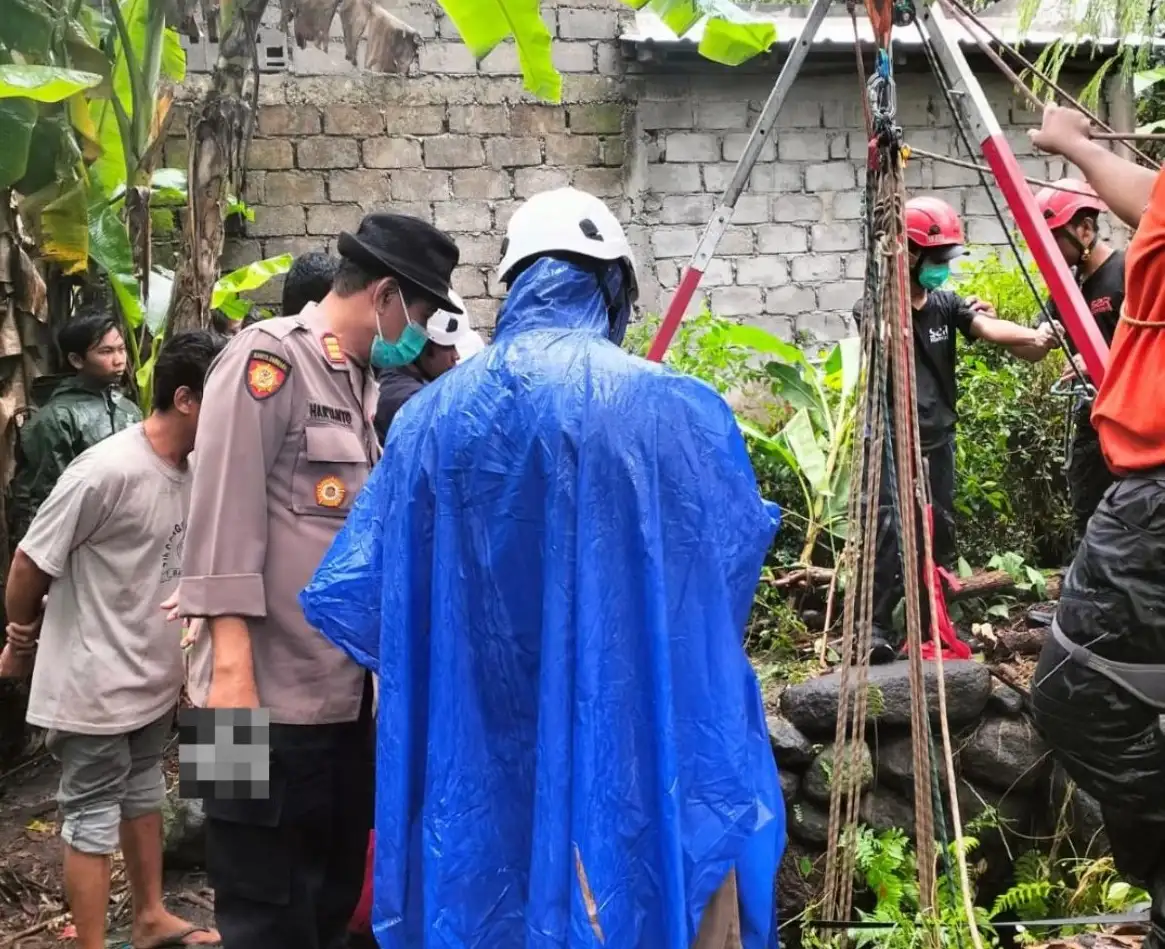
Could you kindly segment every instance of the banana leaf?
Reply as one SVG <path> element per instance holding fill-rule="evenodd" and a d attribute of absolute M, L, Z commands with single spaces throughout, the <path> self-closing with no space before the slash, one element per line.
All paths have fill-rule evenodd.
<path fill-rule="evenodd" d="M 45 56 L 52 43 L 55 15 L 51 5 L 45 0 L 4 0 L 3 12 L 0 16 L 0 45 L 30 57 L 37 58 Z"/>
<path fill-rule="evenodd" d="M 828 426 L 825 417 L 830 407 L 823 402 L 821 393 L 804 375 L 816 372 L 815 368 L 808 364 L 800 368 L 777 362 L 770 362 L 765 367 L 765 371 L 770 379 L 773 393 L 795 409 L 802 409 L 809 413 L 814 423 L 818 428 L 824 429 Z"/>
<path fill-rule="evenodd" d="M 77 137 L 78 143 L 85 160 L 89 162 L 95 161 L 101 155 L 101 149 L 96 128 L 89 111 L 89 102 L 82 93 L 69 98 L 67 105 L 67 110 L 70 122 Z"/>
<path fill-rule="evenodd" d="M 0 192 L 6 191 L 25 176 L 33 131 L 38 119 L 38 107 L 32 100 L 21 98 L 0 100 L 0 144 L 0 187 Z M 0 15 L 0 22 L 5 18 Z"/>
<path fill-rule="evenodd" d="M 776 39 L 776 30 L 773 24 L 752 17 L 727 0 L 623 0 L 627 5 L 636 10 L 650 8 L 677 37 L 682 37 L 694 28 L 702 18 L 708 17 L 698 48 L 700 55 L 712 61 L 731 66 L 739 65 L 771 48 Z"/>
<path fill-rule="evenodd" d="M 23 194 L 32 194 L 56 182 L 61 182 L 63 187 L 80 178 L 78 171 L 82 165 L 83 155 L 66 112 L 59 111 L 55 114 L 46 116 L 42 115 L 33 130 L 28 149 L 28 162 L 25 176 L 16 185 L 16 190 Z"/>
<path fill-rule="evenodd" d="M 43 103 L 56 103 L 101 83 L 101 75 L 50 66 L 9 64 L 0 66 L 0 98 L 22 97 Z"/>
<path fill-rule="evenodd" d="M 827 385 L 840 393 L 840 404 L 844 407 L 852 395 L 859 381 L 861 365 L 861 342 L 859 337 L 852 337 L 839 341 L 831 351 L 824 364 Z"/>
<path fill-rule="evenodd" d="M 545 101 L 559 103 L 562 97 L 562 78 L 552 63 L 551 48 L 552 36 L 541 16 L 538 0 L 441 0 L 441 4 L 474 56 L 480 60 L 504 41 L 512 37 L 516 47 L 525 87 L 532 95 Z"/>
<path fill-rule="evenodd" d="M 134 266 L 129 235 L 125 224 L 116 211 L 101 195 L 91 193 L 89 211 L 89 256 L 107 275 L 126 322 L 131 329 L 139 327 L 145 318 L 142 306 L 139 282 L 134 275 Z"/>
<path fill-rule="evenodd" d="M 261 287 L 274 277 L 287 272 L 291 267 L 294 257 L 290 253 L 254 262 L 222 276 L 215 284 L 212 292 L 211 307 L 220 310 L 241 293 Z"/>
<path fill-rule="evenodd" d="M 163 329 L 172 299 L 174 287 L 174 272 L 160 268 L 156 268 L 150 273 L 149 282 L 149 293 L 146 306 L 145 319 L 146 326 L 151 336 L 157 336 Z"/>
<path fill-rule="evenodd" d="M 796 469 L 810 486 L 816 495 L 827 495 L 831 493 L 831 488 L 826 455 L 818 444 L 813 424 L 806 409 L 799 409 L 789 420 L 781 432 L 781 437 L 787 445 L 796 463 Z"/>
<path fill-rule="evenodd" d="M 151 205 L 172 206 L 180 206 L 185 205 L 187 198 L 187 176 L 185 170 L 173 168 L 162 168 L 153 172 L 150 183 L 151 191 Z"/>
<path fill-rule="evenodd" d="M 758 327 L 732 324 L 734 325 L 719 325 L 710 331 L 725 343 L 742 346 L 776 358 L 789 365 L 806 365 L 806 359 L 800 348 Z"/>
<path fill-rule="evenodd" d="M 84 181 L 76 180 L 62 191 L 42 209 L 36 220 L 41 252 L 47 257 L 57 262 L 66 274 L 82 273 L 87 269 L 89 254 L 89 244 L 87 198 Z"/>

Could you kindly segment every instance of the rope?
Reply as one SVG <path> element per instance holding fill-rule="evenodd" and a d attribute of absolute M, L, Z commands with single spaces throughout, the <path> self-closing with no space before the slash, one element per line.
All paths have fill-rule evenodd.
<path fill-rule="evenodd" d="M 867 141 L 873 137 L 873 122 L 868 98 L 866 94 L 866 79 L 863 59 L 860 42 L 860 34 L 857 20 L 855 0 L 847 0 L 846 8 L 850 16 L 853 29 L 855 58 L 863 108 L 863 114 Z"/>
<path fill-rule="evenodd" d="M 1078 100 L 1059 86 L 1046 74 L 1025 57 L 1013 46 L 1007 43 L 987 27 L 975 13 L 960 0 L 942 0 L 956 9 L 980 30 L 1005 53 L 1009 55 L 1051 89 L 1055 94 L 1090 118 L 1098 126 L 1110 133 L 1119 134 Z M 1161 167 L 1159 163 L 1134 146 L 1129 145 L 1130 150 L 1152 167 Z"/>
<path fill-rule="evenodd" d="M 851 449 L 851 464 L 864 491 L 851 491 L 848 507 L 849 524 L 862 526 L 848 537 L 843 553 L 843 564 L 852 574 L 861 574 L 857 582 L 847 583 L 843 608 L 842 670 L 840 675 L 839 704 L 834 746 L 846 764 L 840 769 L 835 766 L 831 781 L 830 811 L 823 902 L 827 915 L 844 918 L 850 916 L 853 880 L 853 862 L 856 849 L 856 822 L 851 819 L 860 791 L 860 775 L 853 766 L 856 741 L 864 741 L 865 701 L 868 691 L 868 665 L 870 626 L 855 615 L 859 587 L 862 592 L 861 617 L 872 611 L 873 540 L 876 536 L 877 496 L 880 486 L 880 467 L 868 465 L 865 432 L 871 426 L 869 394 L 883 385 L 884 359 L 878 337 L 878 323 L 874 316 L 877 294 L 867 268 L 867 291 L 863 304 L 861 365 L 864 378 L 858 402 L 854 443 Z M 874 415 L 870 440 L 876 457 L 881 451 L 883 435 L 882 418 Z M 849 719 L 851 679 L 856 664 L 856 691 L 863 701 L 854 703 L 854 717 Z M 867 176 L 866 209 L 872 205 L 873 177 Z M 872 216 L 867 213 L 867 239 L 872 235 Z M 862 497 L 875 499 L 874 504 L 867 501 L 862 509 Z M 862 707 L 861 718 L 856 714 L 859 703 Z M 842 822 L 843 803 L 847 821 Z M 863 542 L 857 551 L 859 536 Z"/>

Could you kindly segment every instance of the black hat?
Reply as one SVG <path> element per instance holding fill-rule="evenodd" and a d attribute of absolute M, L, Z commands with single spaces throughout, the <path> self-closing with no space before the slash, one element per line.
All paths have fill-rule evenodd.
<path fill-rule="evenodd" d="M 412 216 L 390 213 L 375 213 L 364 216 L 355 235 L 345 232 L 340 233 L 337 245 L 338 253 L 371 274 L 398 277 L 418 287 L 439 302 L 441 309 L 457 314 L 464 310 L 449 297 L 452 272 L 459 260 L 459 248 L 448 235 L 426 222 Z"/>

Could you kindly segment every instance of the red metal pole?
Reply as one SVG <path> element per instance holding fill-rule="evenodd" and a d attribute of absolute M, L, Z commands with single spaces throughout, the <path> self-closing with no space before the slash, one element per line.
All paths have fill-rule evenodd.
<path fill-rule="evenodd" d="M 1083 359 L 1092 383 L 1098 388 L 1103 380 L 1108 357 L 1108 348 L 1072 274 L 1059 251 L 993 112 L 960 48 L 951 23 L 933 0 L 918 10 L 920 25 L 932 45 L 952 84 L 956 104 L 969 124 L 1012 214 L 1045 281 L 1065 328 Z"/>

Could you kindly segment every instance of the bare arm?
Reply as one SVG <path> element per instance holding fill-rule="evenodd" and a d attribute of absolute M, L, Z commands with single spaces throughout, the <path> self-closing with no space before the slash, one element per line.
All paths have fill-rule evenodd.
<path fill-rule="evenodd" d="M 1043 359 L 1055 343 L 1054 336 L 1047 325 L 1034 329 L 994 317 L 977 313 L 972 320 L 970 329 L 973 336 L 978 339 L 1008 348 L 1012 354 L 1029 362 L 1037 362 Z"/>
<path fill-rule="evenodd" d="M 1079 168 L 1087 181 L 1114 214 L 1130 227 L 1136 228 L 1147 205 L 1158 173 L 1119 156 L 1089 137 L 1089 119 L 1077 110 L 1052 104 L 1045 107 L 1041 128 L 1030 132 L 1033 143 L 1042 150 L 1060 155 Z"/>
<path fill-rule="evenodd" d="M 10 568 L 5 594 L 5 608 L 9 623 L 24 627 L 36 624 L 42 612 L 42 603 L 52 582 L 52 577 L 43 571 L 18 546 Z"/>
<path fill-rule="evenodd" d="M 36 646 L 39 636 L 44 598 L 53 579 L 41 569 L 18 547 L 10 568 L 5 595 L 5 605 L 9 622 L 6 628 L 4 646 L 0 653 L 0 678 L 24 678 L 32 673 Z"/>
<path fill-rule="evenodd" d="M 236 616 L 211 617 L 209 624 L 213 657 L 213 670 L 207 705 L 212 708 L 259 708 L 259 703 L 255 681 L 250 633 L 246 620 Z"/>

